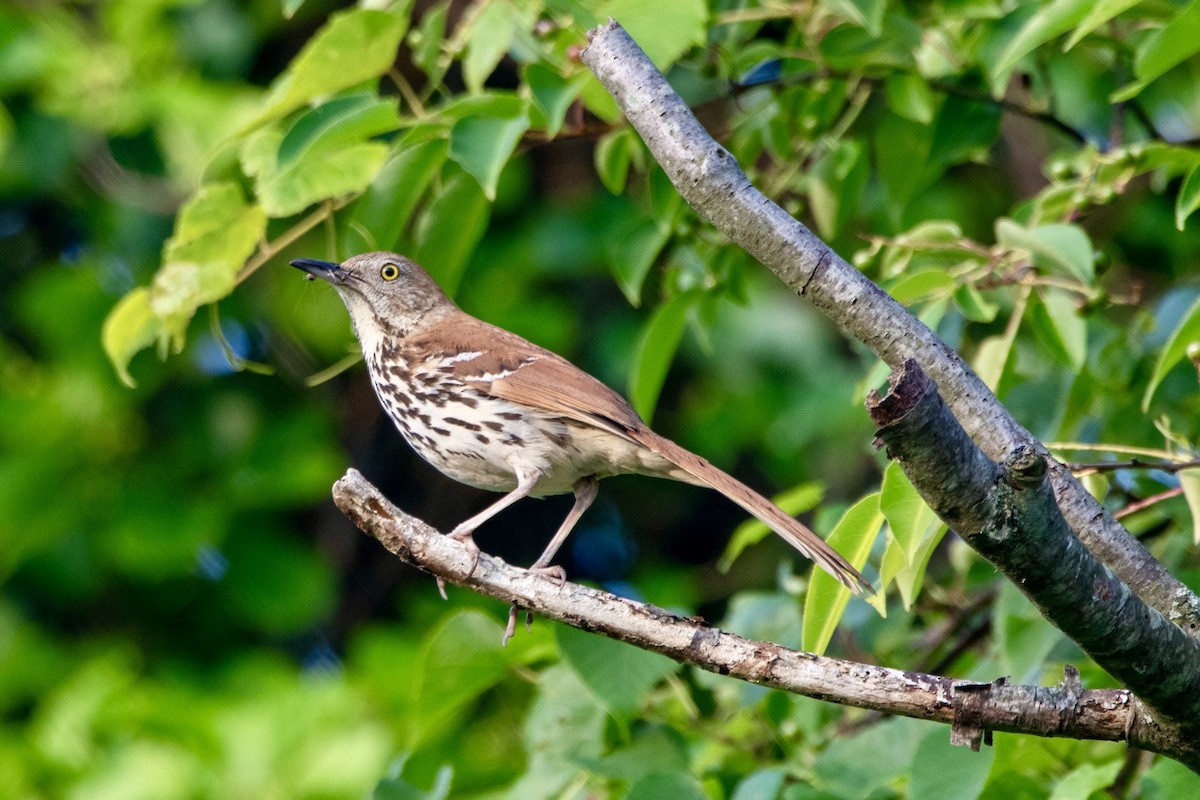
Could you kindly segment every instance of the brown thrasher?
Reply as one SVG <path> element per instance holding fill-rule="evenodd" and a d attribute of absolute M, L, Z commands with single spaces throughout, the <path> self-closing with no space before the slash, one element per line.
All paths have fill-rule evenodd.
<path fill-rule="evenodd" d="M 559 547 L 596 496 L 599 478 L 629 473 L 661 477 L 714 488 L 756 517 L 853 592 L 872 587 L 851 564 L 813 532 L 741 482 L 669 440 L 654 433 L 619 394 L 559 356 L 512 333 L 472 317 L 459 309 L 417 263 L 391 252 L 371 252 L 354 257 L 341 264 L 311 259 L 294 259 L 290 265 L 333 284 L 348 309 L 368 367 L 373 387 L 388 415 L 415 451 L 447 476 L 473 487 L 507 493 L 492 505 L 458 525 L 449 535 L 479 554 L 471 534 L 486 521 L 521 498 L 574 492 L 575 504 L 532 569 L 563 573 L 549 564 Z"/>

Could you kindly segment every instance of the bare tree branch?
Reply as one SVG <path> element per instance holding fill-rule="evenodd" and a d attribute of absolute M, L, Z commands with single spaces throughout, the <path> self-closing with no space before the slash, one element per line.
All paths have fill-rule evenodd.
<path fill-rule="evenodd" d="M 955 742 L 977 748 L 990 731 L 1128 742 L 1137 747 L 1162 753 L 1200 770 L 1200 754 L 1173 723 L 1166 723 L 1128 690 L 1082 690 L 1072 668 L 1058 687 L 1013 686 L 1003 680 L 984 684 L 818 656 L 752 640 L 711 627 L 699 618 L 679 616 L 660 608 L 568 582 L 560 585 L 553 577 L 520 569 L 483 553 L 474 572 L 468 575 L 472 558 L 464 546 L 396 508 L 353 468 L 333 486 L 334 501 L 350 520 L 401 559 L 443 580 L 555 620 L 638 646 L 715 673 L 830 702 L 948 724 Z"/>
<path fill-rule="evenodd" d="M 915 359 L 933 380 L 961 424 L 989 458 L 997 461 L 1021 445 L 1049 459 L 1046 449 L 1011 416 L 969 366 L 929 329 L 794 218 L 753 186 L 727 150 L 714 141 L 640 48 L 619 25 L 612 21 L 589 32 L 590 43 L 580 56 L 613 97 L 686 201 L 706 219 L 777 274 L 782 280 L 895 369 L 908 359 Z M 1071 473 L 1053 460 L 1046 461 L 1060 510 L 1081 541 L 1139 596 L 1193 636 L 1200 627 L 1200 599 L 1169 572 L 1094 499 Z"/>
<path fill-rule="evenodd" d="M 1000 464 L 993 463 L 973 442 L 939 396 L 935 385 L 913 360 L 892 375 L 892 390 L 884 398 L 873 392 L 866 402 L 880 439 L 933 510 L 981 554 L 1002 570 L 1037 606 L 1044 616 L 1081 646 L 1093 660 L 1160 713 L 1160 718 L 1175 720 L 1194 741 L 1200 739 L 1200 643 L 1130 591 L 1093 553 L 1081 546 L 1057 508 L 1047 480 L 1045 458 L 1028 446 L 1015 447 Z"/>

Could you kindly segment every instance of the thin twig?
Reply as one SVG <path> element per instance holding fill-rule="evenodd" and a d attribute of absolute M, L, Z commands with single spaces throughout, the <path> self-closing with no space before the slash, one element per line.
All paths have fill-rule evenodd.
<path fill-rule="evenodd" d="M 1183 487 L 1176 487 L 1160 493 L 1150 496 L 1138 501 L 1131 503 L 1113 514 L 1118 520 L 1127 517 L 1161 502 L 1183 494 Z"/>
<path fill-rule="evenodd" d="M 1064 463 L 1065 467 L 1078 476 L 1111 472 L 1129 469 L 1157 470 L 1173 474 L 1187 469 L 1200 468 L 1200 458 L 1183 461 L 1147 461 L 1137 458 L 1133 458 L 1126 461 L 1100 462 L 1085 463 L 1079 462 L 1070 462 Z"/>

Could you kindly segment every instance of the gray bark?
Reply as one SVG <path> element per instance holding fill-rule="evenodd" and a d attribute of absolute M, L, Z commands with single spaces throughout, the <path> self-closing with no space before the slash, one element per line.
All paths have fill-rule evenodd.
<path fill-rule="evenodd" d="M 1061 513 L 1080 540 L 1138 596 L 1193 636 L 1200 626 L 1200 599 L 1165 569 L 1084 488 L 1077 479 L 1050 458 L 1044 447 L 1012 417 L 970 367 L 929 329 L 789 214 L 754 187 L 729 153 L 712 138 L 639 47 L 616 22 L 610 22 L 589 32 L 590 43 L 580 56 L 614 98 L 686 201 L 704 218 L 774 272 L 782 280 L 894 369 L 913 358 L 933 380 L 960 423 L 989 458 L 999 460 L 1019 446 L 1031 448 L 1048 460 L 1050 479 Z"/>
<path fill-rule="evenodd" d="M 1070 669 L 1058 687 L 1015 686 L 1002 681 L 984 684 L 818 656 L 746 638 L 710 626 L 700 619 L 680 616 L 660 608 L 516 567 L 482 553 L 472 573 L 472 555 L 465 546 L 396 508 L 353 468 L 333 486 L 334 501 L 352 522 L 403 560 L 445 581 L 549 618 L 641 647 L 718 674 L 827 701 L 951 725 L 953 741 L 976 748 L 993 731 L 1082 739 L 1119 741 L 1164 754 L 1200 769 L 1200 754 L 1174 723 L 1165 721 L 1129 691 L 1119 689 L 1081 690 L 1077 673 Z"/>

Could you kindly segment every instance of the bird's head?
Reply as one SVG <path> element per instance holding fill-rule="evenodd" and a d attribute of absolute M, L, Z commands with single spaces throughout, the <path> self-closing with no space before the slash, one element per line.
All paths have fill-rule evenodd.
<path fill-rule="evenodd" d="M 360 339 L 379 330 L 405 334 L 437 321 L 454 307 L 442 290 L 423 268 L 410 259 L 395 253 L 381 251 L 357 255 L 339 264 L 315 259 L 297 259 L 290 262 L 292 266 L 304 271 L 311 278 L 319 278 L 335 286 L 348 310 Z"/>

